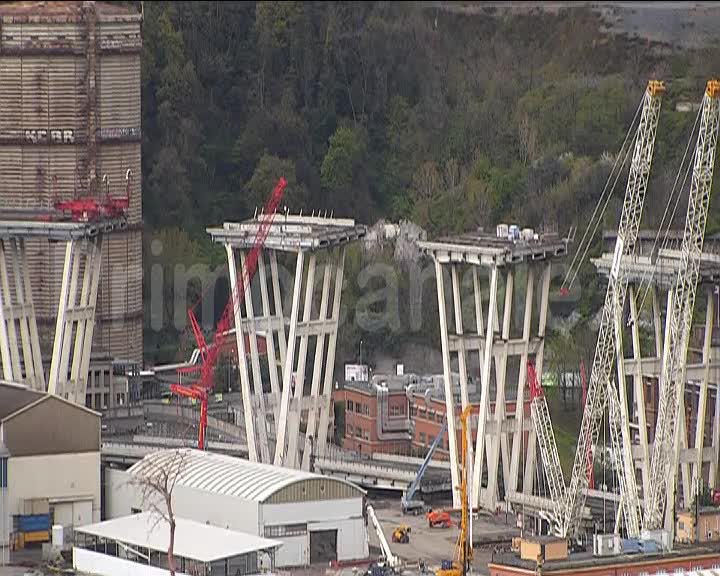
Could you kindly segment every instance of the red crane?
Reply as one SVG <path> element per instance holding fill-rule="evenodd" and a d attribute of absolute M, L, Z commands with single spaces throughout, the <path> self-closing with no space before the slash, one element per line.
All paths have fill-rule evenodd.
<path fill-rule="evenodd" d="M 129 168 L 126 173 L 126 195 L 123 197 L 111 197 L 109 193 L 109 185 L 106 189 L 106 194 L 104 198 L 100 198 L 91 196 L 81 197 L 65 201 L 59 201 L 54 203 L 54 209 L 65 216 L 69 216 L 72 221 L 81 222 L 93 222 L 106 219 L 111 219 L 123 217 L 129 208 L 130 190 L 132 172 Z M 103 179 L 107 187 L 108 182 L 105 176 Z"/>
<path fill-rule="evenodd" d="M 213 341 L 208 345 L 194 311 L 201 302 L 202 298 L 188 310 L 189 323 L 195 338 L 201 359 L 199 365 L 178 369 L 178 374 L 186 374 L 199 371 L 199 376 L 196 382 L 190 385 L 175 384 L 171 385 L 171 391 L 177 395 L 193 399 L 200 402 L 200 418 L 198 438 L 198 448 L 204 451 L 207 422 L 208 397 L 214 386 L 214 369 L 234 319 L 234 312 L 242 303 L 245 293 L 245 287 L 249 285 L 257 269 L 258 260 L 278 208 L 283 196 L 287 182 L 281 177 L 266 203 L 262 213 L 258 218 L 259 224 L 253 245 L 238 276 L 236 285 L 217 324 Z"/>

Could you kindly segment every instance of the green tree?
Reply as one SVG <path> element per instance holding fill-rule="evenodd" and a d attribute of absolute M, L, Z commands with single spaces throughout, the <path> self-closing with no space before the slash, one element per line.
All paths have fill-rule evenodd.
<path fill-rule="evenodd" d="M 373 209 L 367 186 L 367 174 L 365 164 L 367 156 L 367 133 L 362 127 L 340 126 L 330 139 L 328 151 L 322 163 L 320 172 L 323 189 L 331 195 L 334 210 L 339 214 L 353 215 L 362 220 L 367 221 Z"/>

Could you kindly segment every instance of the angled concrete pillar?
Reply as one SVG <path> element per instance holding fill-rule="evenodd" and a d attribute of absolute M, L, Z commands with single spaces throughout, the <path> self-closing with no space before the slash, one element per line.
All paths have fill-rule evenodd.
<path fill-rule="evenodd" d="M 91 356 L 98 288 L 100 279 L 102 235 L 80 240 L 71 240 L 67 242 L 54 339 L 53 352 L 48 382 L 48 392 L 61 396 L 76 403 L 84 405 L 87 388 L 87 379 Z"/>
<path fill-rule="evenodd" d="M 441 348 L 443 359 L 443 374 L 446 410 L 448 429 L 448 441 L 453 500 L 453 507 L 457 508 L 461 505 L 459 473 L 459 461 L 458 454 L 452 377 L 450 367 L 450 354 L 445 303 L 444 279 L 440 262 L 435 258 L 435 267 L 440 328 Z"/>
<path fill-rule="evenodd" d="M 565 240 L 506 242 L 481 234 L 469 234 L 456 239 L 419 242 L 420 249 L 433 258 L 436 276 L 445 400 L 449 429 L 456 427 L 455 397 L 465 406 L 471 403 L 478 413 L 471 418 L 474 428 L 469 451 L 468 467 L 472 472 L 470 496 L 472 505 L 495 511 L 499 501 L 518 490 L 521 480 L 524 492 L 532 493 L 532 479 L 520 479 L 524 469 L 526 475 L 535 468 L 532 420 L 524 418 L 526 369 L 529 354 L 535 355 L 538 375 L 542 373 L 543 344 L 547 317 L 551 267 L 551 261 L 566 254 Z M 472 330 L 466 330 L 462 319 L 462 297 L 460 279 L 466 270 L 471 278 L 475 320 Z M 518 358 L 521 368 L 517 379 L 518 387 L 515 408 L 506 408 L 514 387 L 507 383 L 508 363 L 510 358 Z M 522 332 L 513 328 L 513 298 L 516 289 L 525 290 Z M 458 487 L 459 449 L 453 433 L 449 435 L 450 467 L 453 485 Z M 445 283 L 443 273 L 448 270 L 452 288 L 450 305 L 454 314 L 454 331 L 449 325 L 447 317 Z M 480 386 L 471 398 L 469 372 L 476 358 L 479 368 Z M 536 299 L 539 305 L 539 323 L 536 332 L 533 327 L 533 304 Z M 488 278 L 487 301 L 483 302 L 481 287 L 481 273 Z M 520 283 L 518 273 L 520 267 L 527 272 L 527 282 Z M 539 268 L 543 271 L 541 289 L 537 289 L 536 275 Z M 452 378 L 452 366 L 456 360 L 458 369 L 457 385 Z M 498 308 L 498 292 L 503 294 L 502 314 Z M 491 412 L 491 388 L 494 384 L 494 408 Z M 453 493 L 455 506 L 459 503 L 459 493 Z M 498 288 L 503 283 L 504 293 Z M 523 440 L 529 434 L 530 442 Z"/>
<path fill-rule="evenodd" d="M 314 455 L 325 453 L 331 419 L 331 396 L 346 244 L 363 237 L 367 229 L 351 220 L 286 214 L 276 216 L 267 233 L 253 280 L 247 287 L 243 308 L 246 313 L 236 312 L 236 340 L 239 358 L 249 355 L 253 385 L 244 362 L 240 361 L 246 434 L 254 439 L 256 458 L 261 461 L 293 468 L 311 469 Z M 232 254 L 238 252 L 242 264 L 255 242 L 261 223 L 253 219 L 239 223 L 225 223 L 222 228 L 208 228 L 214 242 L 225 244 L 230 263 Z M 282 263 L 294 266 L 290 315 L 285 315 L 282 302 L 288 295 L 283 293 L 279 252 L 283 257 Z M 252 282 L 259 287 L 261 310 L 257 309 L 252 299 Z M 317 266 L 322 267 L 322 282 L 319 290 L 315 281 Z M 269 382 L 264 382 L 263 361 L 267 363 Z M 309 348 L 314 345 L 312 364 L 307 366 Z M 306 387 L 306 373 L 311 381 Z M 270 279 L 266 257 L 269 261 Z"/>

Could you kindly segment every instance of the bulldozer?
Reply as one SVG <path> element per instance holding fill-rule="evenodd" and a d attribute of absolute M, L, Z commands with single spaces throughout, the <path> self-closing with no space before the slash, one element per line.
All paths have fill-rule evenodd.
<path fill-rule="evenodd" d="M 411 527 L 406 525 L 401 525 L 396 527 L 393 531 L 392 536 L 392 543 L 398 543 L 405 544 L 409 543 L 410 539 L 409 535 L 411 531 Z"/>

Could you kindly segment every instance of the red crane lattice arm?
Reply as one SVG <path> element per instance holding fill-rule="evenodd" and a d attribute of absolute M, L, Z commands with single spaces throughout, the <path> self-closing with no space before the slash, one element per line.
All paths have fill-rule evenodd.
<path fill-rule="evenodd" d="M 201 403 L 201 418 L 198 443 L 200 450 L 205 448 L 205 431 L 207 423 L 207 412 L 208 396 L 213 387 L 213 372 L 234 318 L 234 312 L 242 303 L 247 289 L 256 271 L 260 254 L 270 230 L 278 207 L 283 197 L 287 181 L 281 177 L 271 194 L 258 218 L 259 224 L 253 245 L 248 254 L 228 302 L 217 324 L 213 341 L 208 345 L 194 311 L 203 299 L 200 299 L 188 312 L 189 324 L 194 335 L 201 358 L 199 380 L 191 386 L 171 385 L 171 391 L 182 396 L 199 399 Z M 180 374 L 197 371 L 197 367 L 193 366 L 179 370 Z"/>
<path fill-rule="evenodd" d="M 277 209 L 282 199 L 287 182 L 284 178 L 280 178 L 265 206 L 262 215 L 258 218 L 260 224 L 256 233 L 254 244 L 247 256 L 244 266 L 238 276 L 235 288 L 218 322 L 215 332 L 214 341 L 208 346 L 206 342 L 200 325 L 193 310 L 198 304 L 188 311 L 190 325 L 198 345 L 202 359 L 202 364 L 199 385 L 208 388 L 212 388 L 212 382 L 213 370 L 234 317 L 234 311 L 242 303 L 245 293 L 245 288 L 250 282 L 255 274 L 260 253 L 263 247 L 273 221 Z"/>

